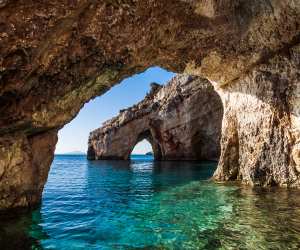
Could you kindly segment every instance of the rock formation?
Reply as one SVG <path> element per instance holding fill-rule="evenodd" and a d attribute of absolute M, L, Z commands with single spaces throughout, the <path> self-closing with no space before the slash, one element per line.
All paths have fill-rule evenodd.
<path fill-rule="evenodd" d="M 282 51 L 267 62 L 254 67 L 249 73 L 224 88 L 217 89 L 224 104 L 224 113 L 222 137 L 222 151 L 218 168 L 215 174 L 215 178 L 219 180 L 241 180 L 245 183 L 264 186 L 275 185 L 294 187 L 295 186 L 300 187 L 300 122 L 299 118 L 300 112 L 300 45 Z"/>
<path fill-rule="evenodd" d="M 187 75 L 177 75 L 164 87 L 154 83 L 150 92 L 142 101 L 132 107 L 121 111 L 119 115 L 104 123 L 102 127 L 90 133 L 88 152 L 88 159 L 121 159 L 125 160 L 129 159 L 130 154 L 136 144 L 141 140 L 146 139 L 151 143 L 153 150 L 155 159 L 160 160 L 183 160 L 218 159 L 220 150 L 219 144 L 221 131 L 221 126 L 223 110 L 221 100 L 219 96 L 214 90 L 212 85 L 206 80 L 199 77 L 195 77 Z"/>
<path fill-rule="evenodd" d="M 55 146 L 57 139 L 57 131 L 53 130 L 32 136 L 17 135 L 17 134 L 1 138 L 0 145 L 0 208 L 5 209 L 14 207 L 29 207 L 39 202 L 42 194 L 43 188 L 48 176 L 49 167 L 53 159 Z"/>
<path fill-rule="evenodd" d="M 299 112 L 299 78 L 298 68 L 294 66 L 299 62 L 300 14 L 300 0 L 252 0 L 153 0 L 59 0 L 47 1 L 25 0 L 0 0 L 0 7 L 0 174 L 0 208 L 34 205 L 40 198 L 38 189 L 44 185 L 47 175 L 55 145 L 55 133 L 65 124 L 72 120 L 84 103 L 108 90 L 111 86 L 128 76 L 140 72 L 153 65 L 158 65 L 178 73 L 184 72 L 206 78 L 213 83 L 224 101 L 225 117 L 223 130 L 221 160 L 215 179 L 240 179 L 256 185 L 272 185 L 299 186 Z M 38 159 L 47 159 L 39 166 L 44 177 L 35 179 L 30 177 L 36 170 Z M 22 162 L 15 160 L 22 154 Z"/>

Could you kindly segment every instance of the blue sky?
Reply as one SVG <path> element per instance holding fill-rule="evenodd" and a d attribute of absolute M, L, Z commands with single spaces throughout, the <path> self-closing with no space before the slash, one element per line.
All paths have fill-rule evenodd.
<path fill-rule="evenodd" d="M 81 151 L 86 152 L 89 132 L 101 126 L 103 122 L 115 116 L 119 113 L 119 110 L 124 108 L 129 107 L 143 99 L 148 91 L 150 90 L 150 83 L 153 82 L 164 84 L 174 76 L 175 74 L 158 67 L 153 67 L 144 72 L 133 76 L 124 80 L 119 84 L 115 86 L 103 95 L 96 98 L 85 104 L 77 116 L 70 123 L 65 125 L 59 132 L 58 141 L 56 148 L 56 153 L 64 153 L 74 151 Z M 143 141 L 136 146 L 133 153 L 144 153 L 151 150 L 150 144 L 145 141 Z"/>

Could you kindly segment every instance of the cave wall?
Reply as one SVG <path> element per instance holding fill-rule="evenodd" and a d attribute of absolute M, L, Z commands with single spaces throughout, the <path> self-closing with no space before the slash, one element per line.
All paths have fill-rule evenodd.
<path fill-rule="evenodd" d="M 140 72 L 153 65 L 158 65 L 176 72 L 183 72 L 204 77 L 220 85 L 228 84 L 282 48 L 299 41 L 299 19 L 300 5 L 298 1 L 278 0 L 267 1 L 253 0 L 250 5 L 248 0 L 229 1 L 218 1 L 214 0 L 202 1 L 192 0 L 152 1 L 113 0 L 101 1 L 79 0 L 74 1 L 60 0 L 39 2 L 34 0 L 5 0 L 0 7 L 0 135 L 22 131 L 29 135 L 61 127 L 73 119 L 85 102 L 102 94 L 115 84 L 132 74 Z"/>
<path fill-rule="evenodd" d="M 55 133 L 74 118 L 84 104 L 91 99 L 102 94 L 115 84 L 129 76 L 142 71 L 154 64 L 176 72 L 184 72 L 206 78 L 212 82 L 222 97 L 227 114 L 223 122 L 222 152 L 216 179 L 235 179 L 234 176 L 241 176 L 251 184 L 259 180 L 263 183 L 283 183 L 273 176 L 277 162 L 281 169 L 299 168 L 298 144 L 291 139 L 278 139 L 279 137 L 286 138 L 291 133 L 297 142 L 297 132 L 288 133 L 290 125 L 290 131 L 298 131 L 298 104 L 288 105 L 289 111 L 281 111 L 278 105 L 267 103 L 259 104 L 261 100 L 269 98 L 270 90 L 276 97 L 281 90 L 277 88 L 270 89 L 268 80 L 262 80 L 259 86 L 251 80 L 247 80 L 254 89 L 265 88 L 261 95 L 267 97 L 252 97 L 251 104 L 262 110 L 257 110 L 259 120 L 263 114 L 270 123 L 252 121 L 250 125 L 242 120 L 244 110 L 249 114 L 251 109 L 250 98 L 242 93 L 256 90 L 245 90 L 245 81 L 251 72 L 263 65 L 269 65 L 270 59 L 274 58 L 284 50 L 289 50 L 299 44 L 300 30 L 300 0 L 252 0 L 222 0 L 162 0 L 107 0 L 103 1 L 79 0 L 64 0 L 42 1 L 28 0 L 0 0 L 0 135 L 1 149 L 0 153 L 1 189 L 2 187 L 0 209 L 35 204 L 41 197 L 32 198 L 32 202 L 10 202 L 22 192 L 22 178 L 24 186 L 35 181 L 21 177 L 23 168 L 34 174 L 33 155 L 38 155 L 40 150 L 30 145 L 29 138 L 45 138 L 36 141 L 48 141 L 49 152 L 53 152 L 55 141 L 48 133 Z M 261 156 L 257 157 L 253 154 L 253 163 L 244 156 L 249 154 L 244 148 L 250 148 L 246 142 L 245 146 L 228 146 L 242 141 L 238 133 L 248 136 L 252 144 L 256 131 L 243 131 L 237 124 L 248 126 L 249 130 L 257 128 L 258 124 L 274 132 L 274 136 L 266 132 L 258 137 L 268 142 L 257 151 Z M 294 86 L 294 80 L 289 75 L 294 66 L 289 63 L 277 73 L 288 77 L 279 86 Z M 53 154 L 45 157 L 45 163 L 40 163 L 41 169 L 49 168 Z M 294 94 L 288 100 L 297 104 L 298 90 L 295 86 Z M 234 97 L 239 99 L 244 109 L 235 108 Z M 269 173 L 273 178 L 256 178 L 263 173 Z M 261 163 L 262 158 L 270 160 L 272 155 L 272 165 Z M 232 86 L 240 94 L 226 93 Z M 288 181 L 291 186 L 299 186 L 296 181 Z M 33 191 L 44 185 L 44 178 Z M 275 102 L 279 101 L 285 103 L 284 99 L 274 98 Z M 258 169 L 258 174 L 250 173 L 253 169 Z M 235 135 L 226 137 L 224 131 Z M 16 200 L 23 200 L 24 195 L 20 195 Z M 292 143 L 287 147 L 280 142 Z M 272 152 L 285 152 L 283 156 Z M 249 175 L 245 169 L 249 162 L 249 166 Z M 271 142 L 273 137 L 280 143 Z M 5 185 L 3 179 L 12 184 Z M 227 162 L 239 163 L 232 166 Z M 18 157 L 24 159 L 18 164 Z M 234 171 L 240 174 L 226 174 Z M 287 56 L 287 62 L 293 59 Z M 286 174 L 286 170 L 277 174 Z M 13 184 L 15 178 L 19 184 Z M 264 168 L 257 167 L 260 163 Z M 249 99 L 249 104 L 244 98 Z"/>
<path fill-rule="evenodd" d="M 244 76 L 228 86 L 217 90 L 221 97 L 224 107 L 224 115 L 222 127 L 222 138 L 221 140 L 222 150 L 218 168 L 214 176 L 216 180 L 240 180 L 247 184 L 263 186 L 279 185 L 280 186 L 295 187 L 300 185 L 300 149 L 299 145 L 300 139 L 300 62 L 300 44 L 291 48 L 282 51 L 267 62 L 256 67 Z"/>
<path fill-rule="evenodd" d="M 163 87 L 156 84 L 152 84 L 152 88 L 149 94 L 140 102 L 132 107 L 121 111 L 119 115 L 104 123 L 104 126 L 91 132 L 89 138 L 88 157 L 90 160 L 97 159 L 121 159 L 125 160 L 129 159 L 131 151 L 138 142 L 143 139 L 148 139 L 152 145 L 155 159 L 160 160 L 215 160 L 219 158 L 220 150 L 220 145 L 221 125 L 223 110 L 221 100 L 219 96 L 214 90 L 213 86 L 206 80 L 199 77 L 184 75 L 177 75 Z"/>
<path fill-rule="evenodd" d="M 19 207 L 31 207 L 39 203 L 42 193 L 44 185 L 46 182 L 51 163 L 53 159 L 55 147 L 57 140 L 57 131 L 54 130 L 32 136 L 25 136 L 24 134 L 20 134 L 7 137 L 2 137 L 0 141 L 0 212 L 5 209 Z"/>

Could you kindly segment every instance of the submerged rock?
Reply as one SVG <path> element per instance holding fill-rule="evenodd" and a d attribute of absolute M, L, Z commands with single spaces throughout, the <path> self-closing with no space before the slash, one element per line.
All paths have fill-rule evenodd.
<path fill-rule="evenodd" d="M 142 101 L 126 110 L 122 110 L 119 115 L 104 123 L 102 127 L 91 132 L 89 138 L 88 159 L 129 159 L 130 154 L 136 144 L 143 139 L 148 139 L 152 145 L 155 159 L 160 160 L 181 160 L 216 159 L 219 157 L 222 114 L 222 105 L 221 100 L 211 84 L 206 80 L 199 77 L 184 75 L 177 75 L 165 86 L 161 86 L 157 84 L 152 84 L 150 91 Z"/>

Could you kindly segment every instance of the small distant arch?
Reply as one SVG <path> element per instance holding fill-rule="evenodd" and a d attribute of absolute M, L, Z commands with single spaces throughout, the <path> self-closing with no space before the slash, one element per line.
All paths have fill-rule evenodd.
<path fill-rule="evenodd" d="M 129 159 L 132 152 L 136 145 L 140 142 L 144 140 L 148 141 L 150 144 L 151 145 L 153 154 L 154 160 L 160 160 L 162 159 L 162 155 L 161 148 L 158 142 L 154 139 L 150 130 L 148 129 L 138 135 L 136 140 L 135 142 L 130 149 L 129 153 L 127 158 Z"/>

